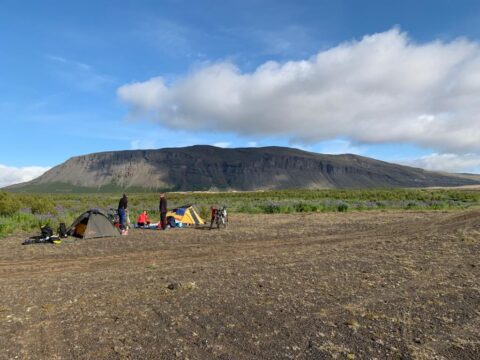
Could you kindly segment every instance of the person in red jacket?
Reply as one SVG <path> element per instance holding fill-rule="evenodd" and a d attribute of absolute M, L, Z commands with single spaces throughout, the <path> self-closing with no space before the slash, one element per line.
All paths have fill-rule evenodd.
<path fill-rule="evenodd" d="M 148 215 L 146 210 L 144 210 L 138 217 L 137 222 L 137 226 L 141 227 L 148 226 L 150 223 L 150 219 L 149 221 Z"/>

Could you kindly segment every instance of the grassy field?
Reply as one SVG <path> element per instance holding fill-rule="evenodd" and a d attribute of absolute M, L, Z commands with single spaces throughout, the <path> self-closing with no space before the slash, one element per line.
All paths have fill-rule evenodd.
<path fill-rule="evenodd" d="M 250 192 L 208 192 L 168 193 L 169 209 L 186 204 L 193 204 L 204 218 L 208 218 L 210 205 L 226 205 L 231 213 L 266 214 L 284 213 L 336 212 L 400 209 L 409 210 L 434 210 L 465 209 L 480 205 L 480 190 L 470 189 L 404 189 L 384 190 L 297 190 Z M 37 231 L 42 226 L 48 224 L 54 228 L 61 222 L 69 224 L 86 209 L 97 208 L 106 211 L 110 208 L 116 208 L 121 193 L 95 194 L 27 194 L 0 192 L 0 237 L 20 231 Z M 141 211 L 148 210 L 152 219 L 158 218 L 158 193 L 129 193 L 130 219 L 134 220 Z"/>

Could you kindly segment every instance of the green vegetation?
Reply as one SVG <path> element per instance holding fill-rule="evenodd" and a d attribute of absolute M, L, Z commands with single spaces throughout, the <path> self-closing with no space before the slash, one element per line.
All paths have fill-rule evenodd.
<path fill-rule="evenodd" d="M 412 210 L 439 210 L 462 209 L 480 205 L 480 191 L 457 189 L 448 190 L 412 189 L 396 189 L 392 190 L 299 190 L 215 193 L 209 192 L 168 193 L 169 208 L 190 204 L 194 204 L 204 218 L 208 218 L 210 206 L 226 205 L 232 213 L 268 214 L 316 212 L 338 212 L 397 209 Z M 0 192 L 0 237 L 22 230 L 36 233 L 42 225 L 48 224 L 56 229 L 61 221 L 68 225 L 84 211 L 91 208 L 97 208 L 106 211 L 117 206 L 121 193 L 94 194 L 90 193 L 80 194 L 35 194 Z M 133 222 L 141 211 L 147 210 L 153 220 L 158 217 L 158 193 L 129 193 L 130 218 Z"/>

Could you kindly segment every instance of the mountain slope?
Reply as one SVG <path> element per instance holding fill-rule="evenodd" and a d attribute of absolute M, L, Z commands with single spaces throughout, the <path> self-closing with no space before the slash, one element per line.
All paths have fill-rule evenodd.
<path fill-rule="evenodd" d="M 74 157 L 57 166 L 30 182 L 9 187 L 13 191 L 67 191 L 101 189 L 99 190 L 138 189 L 203 190 L 218 189 L 245 190 L 301 188 L 365 188 L 451 186 L 470 185 L 480 183 L 477 179 L 448 174 L 431 172 L 420 169 L 398 165 L 350 154 L 340 155 L 326 155 L 313 153 L 291 148 L 275 147 L 227 149 L 210 146 L 192 146 L 183 148 L 167 148 L 155 150 L 140 150 L 97 153 Z"/>

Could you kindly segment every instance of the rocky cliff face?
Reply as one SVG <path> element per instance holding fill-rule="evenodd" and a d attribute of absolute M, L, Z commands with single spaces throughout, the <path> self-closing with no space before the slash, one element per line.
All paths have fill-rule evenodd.
<path fill-rule="evenodd" d="M 40 177 L 24 185 L 32 187 L 55 183 L 76 186 L 98 188 L 113 185 L 124 188 L 132 188 L 190 190 L 208 190 L 212 189 L 243 190 L 302 188 L 367 188 L 400 187 L 454 186 L 476 184 L 476 180 L 459 176 L 429 172 L 421 169 L 397 165 L 355 155 L 323 155 L 290 148 L 274 147 L 225 149 L 208 146 L 193 146 L 182 148 L 169 148 L 154 150 L 141 150 L 98 153 L 74 157 L 50 170 Z"/>

